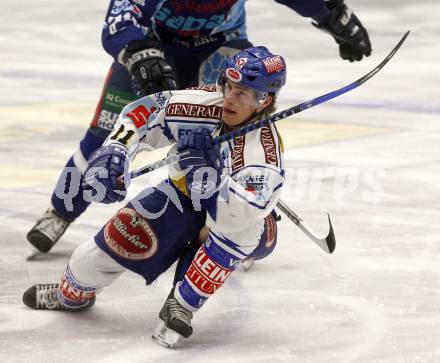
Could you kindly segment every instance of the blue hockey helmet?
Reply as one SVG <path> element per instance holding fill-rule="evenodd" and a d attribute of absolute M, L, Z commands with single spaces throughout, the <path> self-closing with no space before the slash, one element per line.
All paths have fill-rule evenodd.
<path fill-rule="evenodd" d="M 256 46 L 241 51 L 234 56 L 228 59 L 225 69 L 221 77 L 221 83 L 223 83 L 228 79 L 243 86 L 257 91 L 257 98 L 265 97 L 268 93 L 276 97 L 280 90 L 285 83 L 286 79 L 286 64 L 283 56 L 272 54 L 265 46 Z"/>

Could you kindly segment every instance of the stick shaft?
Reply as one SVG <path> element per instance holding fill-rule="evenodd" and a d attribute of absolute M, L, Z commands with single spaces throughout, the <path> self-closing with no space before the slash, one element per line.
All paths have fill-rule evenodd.
<path fill-rule="evenodd" d="M 401 46 L 409 34 L 409 29 L 387 56 L 383 59 L 381 63 L 368 73 L 357 80 L 341 88 L 318 97 L 301 103 L 292 107 L 274 114 L 269 117 L 251 124 L 246 125 L 233 131 L 219 136 L 214 139 L 213 143 L 217 145 L 230 140 L 238 136 L 241 136 L 251 131 L 268 126 L 273 123 L 330 100 L 350 91 L 360 86 L 380 71 L 389 61 L 395 54 Z M 130 178 L 135 178 L 139 176 L 150 172 L 167 165 L 171 165 L 177 162 L 180 158 L 179 153 L 175 155 L 169 155 L 168 157 L 135 170 L 130 173 Z"/>

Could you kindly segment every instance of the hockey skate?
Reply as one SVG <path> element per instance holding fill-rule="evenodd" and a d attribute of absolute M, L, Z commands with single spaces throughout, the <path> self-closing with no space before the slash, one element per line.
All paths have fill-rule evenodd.
<path fill-rule="evenodd" d="M 187 338 L 192 334 L 193 330 L 191 326 L 191 320 L 193 316 L 192 312 L 183 307 L 179 303 L 174 297 L 174 288 L 170 293 L 166 301 L 159 314 L 160 319 L 163 321 L 158 326 L 151 338 L 158 344 L 168 348 L 173 348 L 179 341 L 181 337 Z"/>
<path fill-rule="evenodd" d="M 55 310 L 64 311 L 71 311 L 78 312 L 83 311 L 91 307 L 94 303 L 96 298 L 94 297 L 88 301 L 84 305 L 77 308 L 73 308 L 67 307 L 63 304 L 61 302 L 58 296 L 59 284 L 36 284 L 24 292 L 23 297 L 23 303 L 27 306 L 33 309 Z"/>
<path fill-rule="evenodd" d="M 54 209 L 49 208 L 42 217 L 43 218 L 38 219 L 36 223 L 32 229 L 28 232 L 27 237 L 28 241 L 39 251 L 45 253 L 49 252 L 50 250 L 60 238 L 64 233 L 69 226 L 70 222 L 64 219 L 57 215 Z"/>

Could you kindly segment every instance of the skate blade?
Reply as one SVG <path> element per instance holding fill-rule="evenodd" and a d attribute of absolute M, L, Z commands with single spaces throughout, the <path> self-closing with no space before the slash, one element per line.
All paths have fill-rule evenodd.
<path fill-rule="evenodd" d="M 179 341 L 181 337 L 178 333 L 172 330 L 167 328 L 163 322 L 161 322 L 157 327 L 155 331 L 152 336 L 152 340 L 156 342 L 158 344 L 167 348 L 174 348 L 177 344 Z"/>

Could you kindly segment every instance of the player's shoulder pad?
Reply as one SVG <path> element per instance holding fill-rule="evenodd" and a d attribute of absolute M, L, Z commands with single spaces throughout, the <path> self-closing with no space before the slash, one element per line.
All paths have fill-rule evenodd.
<path fill-rule="evenodd" d="M 217 92 L 207 91 L 203 89 L 185 89 L 187 90 L 173 91 L 173 95 L 169 100 L 165 112 L 165 117 L 168 119 L 181 120 L 179 119 L 186 120 L 184 119 L 193 120 L 202 119 L 206 121 L 212 120 L 212 121 L 217 122 L 221 119 L 223 110 L 222 107 L 223 97 L 221 93 Z"/>
<path fill-rule="evenodd" d="M 169 101 L 173 96 L 173 91 L 163 91 L 165 92 L 160 92 L 146 96 L 145 96 L 134 101 L 125 106 L 125 107 L 121 113 L 126 114 L 141 106 L 145 107 L 149 110 L 160 111 L 165 108 Z"/>

